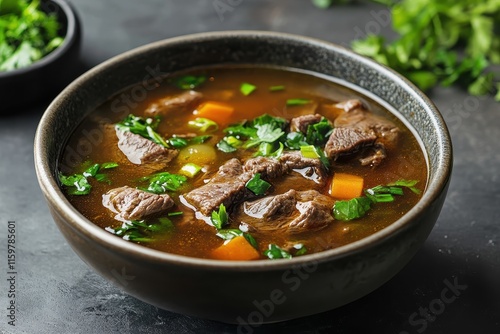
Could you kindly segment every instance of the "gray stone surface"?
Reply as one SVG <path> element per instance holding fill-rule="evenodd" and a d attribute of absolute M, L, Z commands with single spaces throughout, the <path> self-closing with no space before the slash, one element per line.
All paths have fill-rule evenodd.
<path fill-rule="evenodd" d="M 438 89 L 430 95 L 447 119 L 454 144 L 455 166 L 448 197 L 436 226 L 424 246 L 408 266 L 389 282 L 371 294 L 342 308 L 302 319 L 252 328 L 255 333 L 500 333 L 500 207 L 500 106 L 490 98 L 482 99 L 470 97 L 459 89 Z M 0 333 L 238 333 L 238 327 L 185 316 L 158 309 L 125 294 L 96 274 L 72 251 L 53 223 L 38 186 L 34 171 L 32 153 L 34 131 L 46 105 L 42 104 L 0 117 Z M 368 31 L 390 35 L 390 28 L 382 7 L 364 4 L 340 6 L 324 11 L 314 8 L 308 0 L 275 1 L 263 0 L 219 1 L 236 5 L 220 17 L 212 4 L 218 1 L 144 0 L 72 0 L 82 20 L 84 32 L 80 67 L 89 68 L 110 57 L 137 46 L 168 37 L 212 30 L 253 29 L 289 32 L 318 38 L 345 45 Z M 16 220 L 17 281 L 16 286 L 16 327 L 8 325 L 7 220 Z M 448 285 L 461 285 L 454 298 Z"/>

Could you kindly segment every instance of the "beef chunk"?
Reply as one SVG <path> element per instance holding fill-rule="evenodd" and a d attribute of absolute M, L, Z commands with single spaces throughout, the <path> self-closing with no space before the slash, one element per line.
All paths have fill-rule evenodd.
<path fill-rule="evenodd" d="M 372 133 L 365 133 L 358 130 L 347 127 L 343 128 L 335 128 L 325 146 L 325 155 L 329 158 L 336 160 L 340 156 L 346 154 L 351 154 L 357 152 L 361 148 L 369 145 L 373 145 L 377 137 Z"/>
<path fill-rule="evenodd" d="M 247 202 L 243 203 L 244 211 L 250 216 L 257 219 L 261 219 L 270 220 L 275 218 L 284 217 L 288 217 L 295 210 L 296 200 L 295 198 L 296 192 L 295 190 L 290 190 L 285 193 L 273 196 L 269 196 L 252 202 Z"/>
<path fill-rule="evenodd" d="M 287 168 L 288 172 L 296 172 L 300 174 L 305 178 L 313 181 L 318 184 L 323 185 L 326 181 L 327 177 L 324 167 L 319 159 L 306 158 L 298 151 L 288 151 L 290 152 L 285 152 L 280 156 L 279 161 L 284 164 Z"/>
<path fill-rule="evenodd" d="M 274 158 L 264 157 L 255 157 L 257 158 L 252 158 L 246 161 L 244 167 L 244 172 L 250 175 L 249 180 L 255 173 L 260 173 L 262 179 L 269 180 L 275 179 L 287 173 L 289 169 L 287 165 L 282 163 L 278 160 Z"/>
<path fill-rule="evenodd" d="M 400 130 L 393 122 L 383 117 L 374 114 L 363 108 L 362 103 L 358 100 L 349 100 L 338 104 L 337 107 L 344 109 L 344 112 L 335 119 L 334 124 L 335 128 L 330 137 L 325 147 L 325 152 L 328 157 L 335 160 L 341 155 L 356 153 L 361 148 L 368 146 L 373 146 L 369 156 L 362 157 L 360 160 L 363 165 L 378 165 L 386 157 L 385 150 L 394 148 L 396 146 Z"/>
<path fill-rule="evenodd" d="M 107 208 L 116 214 L 115 219 L 123 221 L 126 220 L 140 220 L 150 216 L 165 214 L 167 210 L 173 206 L 174 202 L 169 195 L 165 194 L 158 195 L 143 191 L 132 187 L 125 186 L 110 190 L 102 196 L 102 204 Z"/>
<path fill-rule="evenodd" d="M 145 111 L 145 115 L 149 116 L 164 115 L 173 112 L 180 112 L 185 111 L 195 106 L 202 98 L 203 94 L 195 91 L 189 90 L 177 95 L 163 98 L 149 105 Z"/>
<path fill-rule="evenodd" d="M 118 145 L 119 149 L 126 155 L 129 161 L 135 164 L 147 164 L 158 169 L 164 168 L 168 163 L 176 157 L 178 153 L 177 150 L 169 149 L 157 144 L 152 141 L 132 132 L 116 129 L 116 134 L 119 140 Z"/>
<path fill-rule="evenodd" d="M 322 117 L 320 114 L 314 114 L 312 115 L 306 115 L 293 118 L 290 123 L 290 131 L 301 132 L 305 134 L 307 131 L 308 126 L 317 123 L 321 121 Z"/>
<path fill-rule="evenodd" d="M 361 165 L 365 166 L 369 165 L 374 166 L 379 165 L 382 161 L 382 160 L 386 158 L 386 153 L 385 149 L 383 145 L 375 145 L 370 151 L 372 152 L 367 156 L 358 160 L 361 162 Z"/>
<path fill-rule="evenodd" d="M 260 173 L 262 179 L 270 181 L 280 178 L 292 172 L 297 172 L 301 174 L 303 178 L 314 181 L 319 184 L 324 184 L 326 179 L 324 171 L 318 159 L 311 159 L 303 158 L 299 152 L 287 152 L 280 157 L 280 159 L 265 157 L 258 157 L 249 159 L 243 164 L 237 159 L 231 159 L 221 166 L 217 172 L 208 183 L 191 191 L 183 196 L 186 201 L 198 211 L 205 215 L 210 215 L 212 211 L 217 209 L 222 202 L 227 207 L 232 207 L 244 200 L 256 196 L 246 189 L 245 185 L 256 173 Z"/>
<path fill-rule="evenodd" d="M 345 112 L 335 119 L 334 123 L 335 127 L 348 127 L 359 131 L 364 134 L 371 134 L 377 136 L 377 142 L 387 147 L 396 145 L 400 129 L 391 121 L 381 116 L 376 115 L 361 107 L 357 107 Z"/>
<path fill-rule="evenodd" d="M 345 112 L 349 112 L 355 109 L 362 108 L 362 102 L 356 99 L 352 99 L 350 100 L 343 101 L 341 102 L 336 104 L 335 107 L 342 109 L 344 109 Z"/>
<path fill-rule="evenodd" d="M 332 214 L 332 208 L 334 203 L 333 199 L 318 192 L 313 190 L 305 191 L 296 191 L 292 189 L 283 194 L 267 197 L 249 202 L 244 202 L 240 209 L 236 214 L 236 221 L 240 221 L 249 226 L 250 230 L 263 231 L 275 231 L 283 233 L 297 234 L 312 230 L 317 230 L 325 227 L 334 221 Z"/>
<path fill-rule="evenodd" d="M 206 184 L 189 192 L 183 196 L 188 203 L 193 206 L 205 216 L 209 216 L 213 210 L 216 210 L 222 203 L 228 208 L 232 203 L 240 200 L 246 192 L 245 181 L 238 177 L 243 174 L 243 167 L 238 159 L 231 159 L 221 166 L 213 178 Z"/>

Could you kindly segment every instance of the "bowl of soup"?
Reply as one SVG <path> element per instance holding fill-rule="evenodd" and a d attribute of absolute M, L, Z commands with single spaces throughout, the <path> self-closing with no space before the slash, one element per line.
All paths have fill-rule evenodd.
<path fill-rule="evenodd" d="M 427 238 L 438 217 L 445 198 L 452 167 L 452 146 L 446 126 L 434 104 L 410 82 L 391 70 L 339 46 L 319 40 L 287 34 L 252 31 L 235 31 L 190 35 L 157 42 L 122 54 L 92 69 L 73 82 L 51 103 L 40 121 L 35 140 L 35 165 L 38 179 L 55 222 L 76 253 L 97 272 L 133 296 L 163 309 L 239 325 L 243 331 L 263 323 L 288 320 L 334 309 L 362 297 L 386 282 L 408 263 Z"/>

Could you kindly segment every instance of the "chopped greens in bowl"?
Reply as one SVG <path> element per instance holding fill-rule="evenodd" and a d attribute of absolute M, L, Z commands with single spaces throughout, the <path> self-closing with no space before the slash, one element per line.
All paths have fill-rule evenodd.
<path fill-rule="evenodd" d="M 26 67 L 39 60 L 60 46 L 64 42 L 64 37 L 60 36 L 61 24 L 58 20 L 56 13 L 52 12 L 47 13 L 43 10 L 40 0 L 0 0 L 0 72 L 13 70 Z"/>

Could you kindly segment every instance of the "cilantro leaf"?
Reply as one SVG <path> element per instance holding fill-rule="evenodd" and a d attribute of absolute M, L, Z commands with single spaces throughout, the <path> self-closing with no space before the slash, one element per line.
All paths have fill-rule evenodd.
<path fill-rule="evenodd" d="M 182 76 L 174 79 L 173 78 L 172 83 L 179 88 L 184 90 L 193 89 L 203 84 L 207 79 L 207 77 L 203 75 L 198 76 L 190 75 L 185 75 L 187 76 Z"/>
<path fill-rule="evenodd" d="M 177 191 L 184 185 L 187 180 L 187 176 L 177 174 L 173 174 L 166 172 L 159 172 L 161 173 L 156 173 L 149 176 L 143 177 L 138 181 L 142 182 L 146 181 L 149 182 L 147 188 L 140 188 L 146 191 L 157 194 L 162 194 L 170 191 L 173 192 Z"/>
<path fill-rule="evenodd" d="M 218 211 L 212 211 L 211 216 L 211 221 L 214 226 L 217 230 L 221 230 L 224 226 L 228 224 L 228 217 L 225 206 L 221 203 L 219 207 Z"/>
<path fill-rule="evenodd" d="M 140 117 L 129 114 L 125 119 L 115 125 L 119 130 L 132 132 L 152 141 L 164 147 L 169 147 L 165 139 L 155 131 L 160 121 L 159 117 L 155 119 L 149 118 L 144 119 Z"/>
<path fill-rule="evenodd" d="M 84 172 L 66 176 L 61 172 L 58 174 L 58 178 L 61 183 L 66 188 L 68 195 L 85 195 L 89 194 L 92 188 L 91 184 L 89 183 L 88 178 L 94 178 L 100 182 L 105 182 L 111 185 L 111 182 L 106 174 L 100 173 L 98 172 L 102 169 L 110 169 L 115 168 L 119 165 L 114 162 L 109 162 L 102 164 L 93 164 L 89 161 L 85 161 L 80 167 L 81 169 L 85 168 Z"/>
<path fill-rule="evenodd" d="M 363 217 L 366 213 L 371 207 L 372 201 L 367 197 L 358 197 L 350 200 L 346 200 L 338 201 L 334 204 L 333 211 L 335 219 L 345 221 L 356 219 Z"/>
<path fill-rule="evenodd" d="M 454 84 L 467 88 L 470 95 L 481 95 L 499 91 L 498 82 L 488 70 L 491 64 L 500 64 L 500 39 L 497 33 L 500 20 L 500 2 L 496 0 L 457 0 L 445 0 L 437 2 L 432 0 L 402 0 L 398 1 L 388 0 L 371 0 L 390 6 L 394 31 L 400 36 L 388 44 L 382 36 L 370 35 L 361 40 L 353 41 L 351 45 L 354 51 L 371 58 L 398 71 L 412 81 L 423 90 L 428 90 L 437 85 L 447 86 Z"/>
<path fill-rule="evenodd" d="M 60 24 L 55 13 L 48 14 L 41 10 L 40 5 L 40 0 L 25 1 L 3 0 L 0 3 L 0 71 L 7 71 L 25 67 L 39 60 L 63 43 L 64 38 L 59 36 Z"/>
<path fill-rule="evenodd" d="M 292 255 L 291 254 L 275 244 L 269 244 L 268 249 L 264 251 L 264 255 L 268 257 L 270 259 L 291 259 Z"/>
<path fill-rule="evenodd" d="M 123 223 L 121 227 L 115 228 L 110 227 L 106 227 L 105 230 L 111 233 L 123 238 L 125 240 L 136 242 L 143 242 L 145 243 L 153 241 L 153 236 L 157 236 L 158 234 L 169 235 L 173 231 L 175 227 L 172 221 L 169 218 L 163 217 L 159 218 L 154 222 L 149 223 L 144 220 L 137 220 L 127 221 Z"/>
<path fill-rule="evenodd" d="M 271 187 L 271 184 L 260 178 L 260 173 L 256 173 L 246 184 L 245 187 L 251 191 L 256 195 L 261 195 L 265 194 L 267 190 Z"/>
<path fill-rule="evenodd" d="M 247 241 L 255 248 L 258 249 L 258 245 L 254 237 L 250 234 L 246 232 L 244 232 L 238 229 L 219 229 L 216 235 L 224 240 L 230 240 L 238 236 L 244 236 Z"/>

